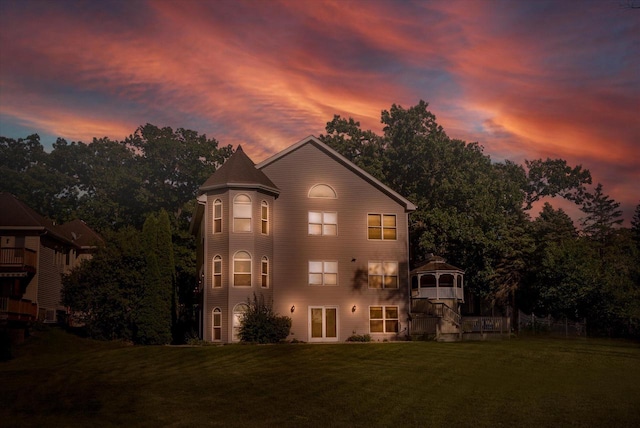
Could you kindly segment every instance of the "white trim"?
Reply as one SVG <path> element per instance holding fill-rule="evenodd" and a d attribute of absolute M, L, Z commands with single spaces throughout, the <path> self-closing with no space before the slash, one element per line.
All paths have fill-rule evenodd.
<path fill-rule="evenodd" d="M 321 305 L 317 306 L 308 306 L 308 342 L 335 342 L 339 341 L 340 332 L 339 309 L 339 305 Z M 322 309 L 322 323 L 321 327 L 322 331 L 322 336 L 318 338 L 312 337 L 312 330 L 313 326 L 312 323 L 312 309 Z M 326 333 L 327 323 L 326 313 L 327 309 L 335 309 L 335 337 L 327 337 Z"/>
<path fill-rule="evenodd" d="M 232 261 L 232 276 L 233 274 L 232 281 L 233 287 L 248 288 L 252 287 L 253 281 L 253 257 L 249 251 L 243 250 L 239 250 L 234 253 Z M 249 272 L 236 272 L 236 259 L 239 252 L 243 252 L 248 254 L 249 258 L 238 259 L 238 261 L 249 261 L 250 265 Z M 249 274 L 250 284 L 248 285 L 236 285 L 236 281 L 235 276 L 236 274 L 243 275 Z"/>
<path fill-rule="evenodd" d="M 398 218 L 397 214 L 393 213 L 371 212 L 367 212 L 367 220 L 366 222 L 367 226 L 366 230 L 367 236 L 367 241 L 398 241 Z M 381 223 L 380 227 L 381 237 L 379 238 L 369 238 L 369 228 L 372 227 L 374 228 L 378 226 L 369 226 L 369 219 L 368 221 L 370 215 L 379 215 Z M 384 224 L 384 216 L 393 216 L 395 219 L 395 227 L 392 229 L 396 231 L 394 239 L 384 239 L 384 232 L 385 229 Z M 392 228 L 387 227 L 388 230 Z"/>
<path fill-rule="evenodd" d="M 400 329 L 400 309 L 399 305 L 384 305 L 369 305 L 368 309 L 369 315 L 368 313 L 369 333 L 372 334 L 395 334 L 399 333 Z M 371 332 L 371 320 L 378 320 L 382 321 L 383 332 Z M 382 307 L 382 318 L 371 318 L 371 307 Z M 397 320 L 397 331 L 386 331 L 386 320 Z M 396 308 L 397 314 L 397 318 L 386 318 L 386 308 Z"/>

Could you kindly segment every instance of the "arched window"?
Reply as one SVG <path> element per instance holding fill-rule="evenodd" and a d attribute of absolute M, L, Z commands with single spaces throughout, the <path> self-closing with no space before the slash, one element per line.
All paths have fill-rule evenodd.
<path fill-rule="evenodd" d="M 251 265 L 252 263 L 251 256 L 248 252 L 244 251 L 238 251 L 234 256 L 234 286 L 250 287 L 252 283 L 251 278 L 251 271 L 252 273 Z"/>
<path fill-rule="evenodd" d="M 436 287 L 436 279 L 435 275 L 430 274 L 426 274 L 420 278 L 420 288 L 429 288 Z"/>
<path fill-rule="evenodd" d="M 213 225 L 213 233 L 221 233 L 222 231 L 222 202 L 219 198 L 214 201 Z"/>
<path fill-rule="evenodd" d="M 214 308 L 212 312 L 212 341 L 221 341 L 222 323 L 222 313 L 220 308 Z"/>
<path fill-rule="evenodd" d="M 234 232 L 251 232 L 252 208 L 251 204 L 251 200 L 248 195 L 242 194 L 238 194 L 234 199 L 233 206 L 234 228 Z"/>
<path fill-rule="evenodd" d="M 249 309 L 247 304 L 241 303 L 235 306 L 233 310 L 233 341 L 240 341 L 240 336 L 239 334 L 244 315 L 247 311 Z"/>
<path fill-rule="evenodd" d="M 333 188 L 325 184 L 317 184 L 310 189 L 308 195 L 309 198 L 316 198 L 337 199 L 337 194 Z"/>
<path fill-rule="evenodd" d="M 265 235 L 269 233 L 269 209 L 268 205 L 266 201 L 262 201 L 261 206 L 261 233 Z"/>
<path fill-rule="evenodd" d="M 263 255 L 261 262 L 261 286 L 264 288 L 268 288 L 269 284 L 269 262 L 267 257 Z"/>
<path fill-rule="evenodd" d="M 212 288 L 222 288 L 222 259 L 220 255 L 216 255 L 213 260 L 213 275 Z"/>

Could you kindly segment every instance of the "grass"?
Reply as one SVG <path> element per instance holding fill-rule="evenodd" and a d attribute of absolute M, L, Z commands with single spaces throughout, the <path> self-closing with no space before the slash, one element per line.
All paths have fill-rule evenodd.
<path fill-rule="evenodd" d="M 438 343 L 424 342 L 319 345 L 302 344 L 261 346 L 141 347 L 82 339 L 57 329 L 39 333 L 14 350 L 15 359 L 0 364 L 0 426 L 220 426 L 229 427 L 372 426 L 433 427 L 441 426 L 594 427 L 603 426 L 628 427 L 640 425 L 640 345 L 628 342 L 597 340 L 519 339 L 497 342 Z"/>

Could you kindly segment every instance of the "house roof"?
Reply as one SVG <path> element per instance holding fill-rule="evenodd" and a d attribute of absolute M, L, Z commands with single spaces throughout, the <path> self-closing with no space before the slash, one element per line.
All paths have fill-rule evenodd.
<path fill-rule="evenodd" d="M 356 165 L 336 151 L 312 135 L 303 139 L 280 152 L 256 165 L 256 168 L 259 170 L 283 158 L 304 146 L 309 144 L 313 145 L 352 171 L 390 197 L 405 207 L 406 212 L 416 211 L 416 206 L 411 202 Z"/>
<path fill-rule="evenodd" d="M 95 232 L 82 220 L 76 219 L 59 226 L 59 228 L 65 233 L 66 237 L 72 241 L 76 245 L 81 248 L 87 249 L 94 248 L 103 241 L 102 237 Z"/>
<path fill-rule="evenodd" d="M 454 272 L 463 273 L 463 270 L 450 264 L 446 263 L 445 259 L 439 256 L 430 255 L 425 263 L 413 269 L 410 273 L 411 275 L 423 273 L 442 272 Z"/>
<path fill-rule="evenodd" d="M 277 196 L 280 192 L 276 185 L 261 171 L 257 169 L 254 163 L 244 152 L 239 145 L 234 154 L 219 168 L 213 173 L 199 189 L 202 192 L 223 188 L 233 187 L 240 188 L 255 188 L 260 189 Z"/>
<path fill-rule="evenodd" d="M 58 240 L 69 244 L 73 244 L 80 247 L 85 244 L 81 243 L 94 238 L 102 239 L 83 222 L 79 220 L 75 220 L 61 226 L 57 226 L 50 220 L 40 215 L 33 209 L 10 193 L 0 192 L 0 222 L 0 230 L 13 231 L 31 231 L 49 235 Z M 76 233 L 76 235 L 84 235 L 86 238 L 79 243 L 74 240 L 72 233 Z"/>
<path fill-rule="evenodd" d="M 25 228 L 42 229 L 48 226 L 50 222 L 21 201 L 17 199 L 14 195 L 4 192 L 0 192 L 0 206 L 2 206 L 2 210 L 0 210 L 0 228 L 4 229 L 13 228 Z"/>

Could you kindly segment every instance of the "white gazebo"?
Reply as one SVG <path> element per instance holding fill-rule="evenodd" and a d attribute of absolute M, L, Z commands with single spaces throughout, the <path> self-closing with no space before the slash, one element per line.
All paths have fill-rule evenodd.
<path fill-rule="evenodd" d="M 463 281 L 464 271 L 461 269 L 446 263 L 445 259 L 431 254 L 424 264 L 414 269 L 410 272 L 411 280 L 411 299 L 427 299 L 435 301 L 446 300 L 454 300 L 459 303 L 464 302 L 464 289 Z"/>

